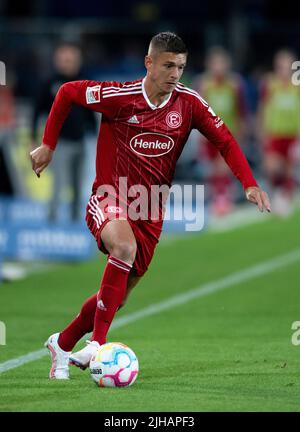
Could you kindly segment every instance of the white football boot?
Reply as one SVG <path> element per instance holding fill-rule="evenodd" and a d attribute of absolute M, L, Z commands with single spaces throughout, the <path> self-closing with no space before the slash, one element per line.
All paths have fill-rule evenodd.
<path fill-rule="evenodd" d="M 96 341 L 92 341 L 86 340 L 87 346 L 82 349 L 79 351 L 71 354 L 69 358 L 69 364 L 74 365 L 84 370 L 88 367 L 92 356 L 100 346 L 100 344 Z"/>
<path fill-rule="evenodd" d="M 69 357 L 72 351 L 68 352 L 63 350 L 59 347 L 58 342 L 59 333 L 55 333 L 48 338 L 44 345 L 48 349 L 52 359 L 52 366 L 49 373 L 49 379 L 56 379 L 65 380 L 69 379 Z"/>

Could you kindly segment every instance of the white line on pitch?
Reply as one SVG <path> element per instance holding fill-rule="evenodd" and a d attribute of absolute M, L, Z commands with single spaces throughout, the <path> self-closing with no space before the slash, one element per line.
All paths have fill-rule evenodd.
<path fill-rule="evenodd" d="M 161 312 L 186 303 L 196 298 L 199 298 L 233 286 L 239 283 L 247 281 L 266 274 L 296 262 L 300 260 L 300 248 L 291 252 L 263 262 L 240 271 L 231 274 L 221 279 L 206 283 L 188 291 L 171 297 L 163 301 L 149 306 L 140 310 L 116 319 L 112 324 L 111 329 L 119 328 L 143 318 L 157 314 Z M 45 348 L 19 357 L 0 363 L 0 373 L 2 373 L 43 357 L 49 352 Z"/>

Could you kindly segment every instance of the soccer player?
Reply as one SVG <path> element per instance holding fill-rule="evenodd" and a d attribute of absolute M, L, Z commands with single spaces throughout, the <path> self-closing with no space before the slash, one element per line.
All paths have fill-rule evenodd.
<path fill-rule="evenodd" d="M 299 139 L 300 131 L 300 92 L 299 87 L 292 84 L 292 64 L 296 58 L 290 50 L 279 50 L 274 57 L 274 71 L 266 75 L 262 81 L 258 114 L 258 136 L 263 148 L 264 167 L 273 197 L 273 205 L 275 213 L 281 216 L 286 216 L 292 211 L 292 205 L 296 183 L 295 176 L 295 146 Z"/>
<path fill-rule="evenodd" d="M 145 60 L 146 77 L 128 83 L 112 82 L 81 81 L 65 83 L 57 93 L 46 124 L 42 145 L 31 153 L 32 167 L 38 177 L 50 162 L 58 139 L 60 129 L 73 103 L 102 113 L 102 122 L 97 145 L 96 174 L 91 196 L 87 205 L 86 222 L 100 249 L 109 256 L 102 278 L 99 291 L 84 303 L 79 314 L 62 332 L 51 335 L 46 344 L 52 356 L 51 379 L 69 379 L 69 362 L 84 369 L 88 366 L 91 357 L 99 345 L 104 344 L 109 328 L 117 310 L 125 303 L 130 292 L 147 270 L 162 230 L 164 207 L 165 200 L 159 199 L 158 212 L 145 218 L 146 211 L 136 220 L 134 213 L 130 216 L 130 208 L 134 201 L 133 195 L 124 193 L 122 180 L 126 179 L 129 188 L 150 191 L 153 185 L 171 185 L 176 164 L 191 130 L 196 127 L 216 146 L 245 189 L 246 199 L 258 205 L 259 211 L 271 211 L 267 194 L 258 187 L 247 162 L 239 146 L 223 122 L 197 93 L 179 82 L 186 64 L 187 50 L 182 40 L 175 34 L 163 31 L 152 38 Z M 71 354 L 73 347 L 84 335 L 92 330 L 92 336 L 86 347 L 76 353 Z M 157 196 L 149 197 L 143 208 L 148 211 Z"/>
<path fill-rule="evenodd" d="M 232 60 L 229 53 L 222 47 L 214 46 L 207 53 L 204 73 L 197 77 L 194 81 L 193 88 L 201 94 L 214 109 L 222 119 L 236 139 L 241 143 L 244 141 L 246 132 L 247 106 L 244 84 L 241 76 L 232 71 Z M 232 177 L 229 169 L 217 148 L 207 138 L 202 136 L 200 140 L 199 152 L 200 164 L 206 164 L 207 176 L 212 213 L 218 216 L 221 216 L 231 211 L 233 206 L 234 200 Z"/>

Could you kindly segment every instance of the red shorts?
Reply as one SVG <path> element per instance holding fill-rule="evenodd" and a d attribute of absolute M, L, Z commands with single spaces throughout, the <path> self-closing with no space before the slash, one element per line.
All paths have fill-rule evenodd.
<path fill-rule="evenodd" d="M 275 137 L 271 138 L 267 141 L 265 149 L 266 153 L 274 153 L 279 154 L 284 158 L 289 161 L 293 156 L 292 157 L 292 152 L 295 142 L 296 144 L 296 139 L 295 137 L 283 138 L 273 138 Z"/>
<path fill-rule="evenodd" d="M 146 272 L 151 261 L 162 230 L 163 220 L 155 221 L 138 219 L 136 221 L 126 217 L 133 231 L 137 244 L 137 250 L 135 260 L 133 264 L 133 271 L 137 276 L 141 276 Z M 114 201 L 111 202 L 112 206 L 105 199 L 105 203 L 100 197 L 92 194 L 86 208 L 86 221 L 89 229 L 96 240 L 98 247 L 103 253 L 107 254 L 109 253 L 105 247 L 101 239 L 101 233 L 103 228 L 110 220 L 122 218 L 122 214 L 126 214 L 122 206 L 116 207 Z"/>

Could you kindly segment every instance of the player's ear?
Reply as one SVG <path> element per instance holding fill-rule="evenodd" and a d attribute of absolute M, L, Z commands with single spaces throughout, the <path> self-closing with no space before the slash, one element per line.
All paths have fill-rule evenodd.
<path fill-rule="evenodd" d="M 146 54 L 144 63 L 147 70 L 149 70 L 150 69 L 153 62 L 151 56 L 147 55 Z"/>

